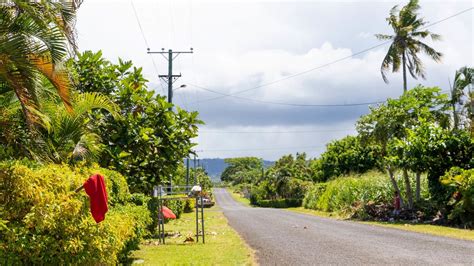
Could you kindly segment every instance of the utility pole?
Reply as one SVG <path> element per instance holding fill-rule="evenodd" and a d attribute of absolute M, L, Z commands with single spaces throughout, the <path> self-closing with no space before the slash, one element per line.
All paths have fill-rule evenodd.
<path fill-rule="evenodd" d="M 192 49 L 191 47 L 189 51 L 174 51 L 170 49 L 166 52 L 164 48 L 162 48 L 162 51 L 152 51 L 151 52 L 149 48 L 147 48 L 147 53 L 150 54 L 161 54 L 168 62 L 168 74 L 166 75 L 159 75 L 159 78 L 163 79 L 167 84 L 168 86 L 168 103 L 172 103 L 173 95 L 173 84 L 180 76 L 181 78 L 181 74 L 177 75 L 173 75 L 173 60 L 178 56 L 183 53 L 193 53 L 193 47 Z M 170 188 L 171 190 L 172 184 L 172 176 L 169 177 L 169 182 Z M 168 111 L 172 111 L 172 107 L 170 107 Z M 185 85 L 180 86 L 184 88 Z"/>
<path fill-rule="evenodd" d="M 147 53 L 150 54 L 161 54 L 168 62 L 168 74 L 164 75 L 159 75 L 159 78 L 163 79 L 167 84 L 168 86 L 168 102 L 171 103 L 173 102 L 173 84 L 180 76 L 181 78 L 181 74 L 177 75 L 173 75 L 173 60 L 178 56 L 183 53 L 193 53 L 193 47 L 192 49 L 191 47 L 189 51 L 174 51 L 170 48 L 167 52 L 163 47 L 162 51 L 154 52 L 156 51 L 151 51 L 148 49 Z M 171 111 L 172 107 L 170 107 Z"/>
<path fill-rule="evenodd" d="M 186 190 L 188 189 L 189 183 L 189 158 L 190 157 L 186 158 Z"/>
<path fill-rule="evenodd" d="M 196 153 L 194 156 L 194 185 L 198 184 L 197 183 L 197 177 L 196 172 L 197 168 L 196 167 Z"/>

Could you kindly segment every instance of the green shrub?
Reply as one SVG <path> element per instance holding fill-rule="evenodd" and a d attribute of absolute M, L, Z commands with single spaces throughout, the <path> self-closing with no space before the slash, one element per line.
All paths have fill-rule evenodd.
<path fill-rule="evenodd" d="M 300 199 L 294 199 L 286 198 L 288 199 L 284 199 L 264 200 L 260 200 L 256 202 L 257 204 L 255 205 L 262 207 L 280 208 L 299 207 L 301 206 L 302 200 Z"/>
<path fill-rule="evenodd" d="M 185 205 L 183 201 L 181 200 L 164 200 L 163 203 L 163 205 L 167 207 L 171 210 L 172 210 L 174 214 L 175 214 L 177 219 L 179 219 L 184 210 Z"/>
<path fill-rule="evenodd" d="M 132 193 L 130 197 L 130 202 L 138 206 L 147 206 L 148 201 L 152 198 L 142 193 Z"/>
<path fill-rule="evenodd" d="M 387 175 L 379 172 L 370 172 L 360 176 L 350 176 L 342 177 L 323 183 L 317 184 L 305 195 L 304 204 L 306 208 L 332 212 L 336 212 L 343 215 L 349 215 L 364 216 L 364 207 L 368 204 L 391 204 L 393 199 L 393 189 L 391 184 Z M 427 191 L 427 183 L 423 181 L 422 192 Z M 403 183 L 400 178 L 399 186 L 402 191 L 402 197 L 404 189 Z"/>
<path fill-rule="evenodd" d="M 74 193 L 74 189 L 81 185 L 91 173 L 84 169 L 72 169 L 65 165 L 58 165 L 52 164 L 44 166 L 16 161 L 14 162 L 0 162 L 0 196 L 2 224 L 0 238 L 0 259 L 7 258 L 12 264 L 38 264 L 43 265 L 86 264 L 115 264 L 120 260 L 124 259 L 131 249 L 136 248 L 138 241 L 144 233 L 145 225 L 150 222 L 146 208 L 132 205 L 111 205 L 104 221 L 97 225 L 90 214 L 88 197 L 84 192 Z M 108 190 L 110 199 L 119 202 L 121 190 L 112 190 Z M 105 177 L 108 189 L 110 185 L 109 170 L 100 169 L 102 173 L 108 173 Z M 116 173 L 112 179 L 117 180 L 123 177 Z"/>
<path fill-rule="evenodd" d="M 190 213 L 194 211 L 195 201 L 195 199 L 191 198 L 189 198 L 185 200 L 183 210 L 184 213 Z"/>
<path fill-rule="evenodd" d="M 325 192 L 327 185 L 327 183 L 317 183 L 313 185 L 311 189 L 309 189 L 304 198 L 302 203 L 305 208 L 310 209 L 317 209 L 316 203 L 317 203 L 319 197 Z"/>
<path fill-rule="evenodd" d="M 125 178 L 119 173 L 115 171 L 103 168 L 101 168 L 96 165 L 90 167 L 78 167 L 74 170 L 83 176 L 84 181 L 92 174 L 98 173 L 105 177 L 106 184 L 109 204 L 113 206 L 116 204 L 125 204 L 130 201 L 130 194 L 127 182 Z"/>
<path fill-rule="evenodd" d="M 470 228 L 474 228 L 474 169 L 466 170 L 456 167 L 452 167 L 444 176 L 440 178 L 440 182 L 451 189 L 452 195 L 448 204 L 451 208 L 448 219 L 458 224 L 461 224 L 465 227 Z"/>

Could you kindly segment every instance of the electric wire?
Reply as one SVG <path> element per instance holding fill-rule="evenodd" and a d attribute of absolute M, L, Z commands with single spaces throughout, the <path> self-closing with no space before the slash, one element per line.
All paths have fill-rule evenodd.
<path fill-rule="evenodd" d="M 284 147 L 268 148 L 264 148 L 244 149 L 209 149 L 199 150 L 199 152 L 216 152 L 235 151 L 263 151 L 282 150 L 301 149 L 317 149 L 324 148 L 327 146 L 298 146 L 294 147 Z"/>
<path fill-rule="evenodd" d="M 356 130 L 354 129 L 329 129 L 327 130 L 312 130 L 290 131 L 235 131 L 213 130 L 209 130 L 199 131 L 199 133 L 224 134 L 293 134 L 316 133 L 337 132 L 346 132 Z"/>
<path fill-rule="evenodd" d="M 233 94 L 229 94 L 223 93 L 216 91 L 211 90 L 207 88 L 199 86 L 193 84 L 189 84 L 197 88 L 208 91 L 218 94 L 224 95 L 223 97 L 229 96 L 238 99 L 248 101 L 259 102 L 257 103 L 267 104 L 287 106 L 302 107 L 340 107 L 363 106 L 380 104 L 386 102 L 385 100 L 369 102 L 356 103 L 338 104 L 316 104 L 290 103 L 270 101 L 261 100 L 238 96 L 236 96 Z M 202 100 L 201 103 L 203 102 Z"/>
<path fill-rule="evenodd" d="M 232 93 L 226 94 L 227 93 L 222 93 L 200 86 L 193 84 L 189 84 L 195 87 L 201 89 L 221 95 L 213 98 L 202 100 L 199 102 L 205 102 L 212 101 L 228 97 L 232 97 L 243 100 L 247 100 L 270 104 L 285 105 L 306 107 L 304 106 L 319 106 L 321 105 L 300 104 L 276 102 L 257 100 L 245 97 L 240 97 L 236 96 L 236 95 L 252 90 L 271 85 L 296 77 L 306 74 L 310 72 L 324 68 L 340 62 L 351 58 L 358 55 L 363 54 L 369 51 L 385 45 L 391 42 L 393 40 L 388 40 L 381 43 L 362 50 L 348 56 L 340 58 L 322 65 L 287 76 L 283 78 L 279 79 L 246 89 Z M 466 9 L 447 17 L 437 21 L 429 24 L 420 29 L 425 29 L 433 26 L 450 19 L 465 13 L 474 9 L 474 7 Z M 372 104 L 374 103 L 366 103 L 365 105 Z M 327 105 L 330 106 L 340 106 L 338 105 Z M 354 104 L 357 105 L 363 105 L 365 104 Z M 350 105 L 341 105 L 344 106 L 352 106 Z M 190 104 L 197 103 L 198 102 L 194 102 Z M 381 102 L 374 102 L 379 103 Z"/>
<path fill-rule="evenodd" d="M 142 26 L 137 12 L 135 6 L 133 2 L 133 0 L 130 0 L 131 5 L 133 10 L 134 15 L 138 25 L 144 42 L 146 46 L 146 49 L 149 50 L 150 48 L 150 47 L 145 34 Z M 153 67 L 157 76 L 159 75 L 159 73 L 157 65 L 153 57 L 150 53 L 149 56 L 151 59 Z M 161 81 L 160 79 L 159 81 L 160 86 L 161 84 L 162 93 L 165 94 L 165 90 Z"/>

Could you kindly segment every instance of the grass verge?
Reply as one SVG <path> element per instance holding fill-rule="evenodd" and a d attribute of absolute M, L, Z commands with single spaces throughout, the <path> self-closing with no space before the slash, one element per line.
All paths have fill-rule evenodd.
<path fill-rule="evenodd" d="M 369 221 L 371 222 L 360 222 L 366 224 L 398 229 L 415 232 L 427 234 L 454 238 L 474 241 L 474 230 L 454 228 L 450 227 L 422 224 L 412 224 L 400 222 L 375 222 Z"/>
<path fill-rule="evenodd" d="M 355 221 L 362 223 L 370 225 L 379 226 L 398 229 L 420 233 L 453 238 L 474 241 L 474 230 L 454 228 L 450 227 L 422 224 L 413 224 L 401 222 L 388 222 L 368 221 L 370 222 L 362 221 Z M 321 217 L 331 218 L 336 219 L 346 219 L 334 213 L 315 210 L 306 209 L 302 207 L 298 207 L 296 208 L 288 208 L 287 210 L 295 212 L 313 215 Z"/>
<path fill-rule="evenodd" d="M 185 238 L 190 236 L 194 238 L 195 230 L 195 213 L 183 213 L 180 219 L 171 221 L 165 225 L 165 231 L 175 236 L 166 238 L 166 245 L 156 245 L 157 240 L 150 240 L 146 241 L 140 246 L 140 250 L 134 251 L 132 258 L 136 261 L 143 260 L 143 265 L 256 265 L 253 251 L 249 248 L 237 233 L 229 226 L 226 218 L 216 205 L 209 209 L 205 209 L 205 216 L 206 244 L 198 243 L 184 243 Z"/>
<path fill-rule="evenodd" d="M 233 188 L 226 188 L 226 189 L 232 197 L 235 200 L 247 206 L 252 207 L 251 203 L 250 205 L 250 200 L 242 196 L 243 195 L 239 193 L 234 191 Z"/>

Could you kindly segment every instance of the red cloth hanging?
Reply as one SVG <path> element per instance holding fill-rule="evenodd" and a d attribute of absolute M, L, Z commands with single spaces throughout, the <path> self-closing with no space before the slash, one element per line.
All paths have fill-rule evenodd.
<path fill-rule="evenodd" d="M 162 206 L 162 213 L 164 217 L 164 218 L 169 219 L 176 219 L 176 215 L 168 208 L 166 206 Z"/>
<path fill-rule="evenodd" d="M 105 219 L 105 215 L 108 210 L 107 202 L 108 202 L 105 182 L 104 181 L 104 177 L 99 174 L 95 174 L 91 176 L 85 182 L 83 186 L 86 192 L 90 199 L 90 203 L 91 213 L 97 224 Z"/>

